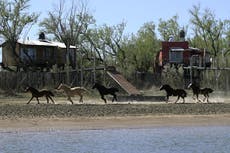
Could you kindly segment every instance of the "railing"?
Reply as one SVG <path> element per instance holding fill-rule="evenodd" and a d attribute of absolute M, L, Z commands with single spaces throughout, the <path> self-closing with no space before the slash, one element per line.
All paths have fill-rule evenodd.
<path fill-rule="evenodd" d="M 57 87 L 60 83 L 66 83 L 66 72 L 60 72 L 56 73 L 48 72 L 13 72 L 4 71 L 0 72 L 0 89 L 5 90 L 10 90 L 23 91 L 25 87 L 25 86 L 29 85 L 38 88 L 45 88 L 43 87 L 49 88 L 53 88 Z M 80 80 L 78 78 L 79 74 L 75 71 L 71 71 L 70 74 L 71 85 L 73 86 L 77 86 L 80 84 L 78 80 Z"/>

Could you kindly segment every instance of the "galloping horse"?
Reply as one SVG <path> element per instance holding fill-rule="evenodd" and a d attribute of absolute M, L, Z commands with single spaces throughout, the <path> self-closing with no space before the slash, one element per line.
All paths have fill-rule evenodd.
<path fill-rule="evenodd" d="M 42 97 L 45 96 L 47 100 L 47 103 L 49 103 L 49 99 L 54 103 L 55 103 L 51 97 L 51 96 L 55 96 L 54 95 L 51 91 L 47 90 L 43 90 L 39 91 L 36 89 L 32 87 L 28 86 L 28 88 L 27 86 L 25 90 L 26 92 L 30 91 L 32 95 L 32 97 L 27 103 L 28 105 L 35 96 L 39 105 L 40 104 L 39 101 L 38 97 Z"/>
<path fill-rule="evenodd" d="M 178 96 L 177 100 L 175 102 L 176 104 L 180 97 L 183 99 L 183 104 L 185 101 L 185 99 L 184 99 L 187 95 L 186 91 L 182 89 L 173 89 L 170 85 L 166 84 L 164 86 L 163 84 L 160 88 L 160 90 L 165 90 L 166 92 L 166 102 L 168 102 L 169 98 L 169 96 Z"/>
<path fill-rule="evenodd" d="M 83 104 L 83 93 L 87 91 L 88 90 L 83 87 L 74 87 L 72 88 L 65 84 L 63 84 L 61 83 L 58 87 L 57 89 L 59 90 L 63 89 L 66 94 L 68 98 L 68 99 L 73 105 L 73 102 L 71 98 L 72 97 L 75 95 L 79 95 L 80 97 L 79 102 L 82 102 Z"/>
<path fill-rule="evenodd" d="M 209 104 L 209 98 L 208 100 L 209 96 L 210 95 L 208 94 L 213 92 L 213 89 L 209 88 L 205 88 L 199 89 L 201 88 L 196 85 L 192 83 L 191 82 L 188 86 L 188 88 L 191 88 L 193 92 L 193 99 L 195 99 L 194 96 L 196 96 L 196 99 L 199 103 L 200 101 L 198 97 L 199 94 L 203 94 L 204 96 L 203 103 L 205 100 L 206 99 Z"/>
<path fill-rule="evenodd" d="M 105 103 L 107 103 L 106 98 L 105 100 L 104 95 L 109 95 L 107 94 L 113 95 L 112 103 L 115 99 L 117 102 L 117 99 L 116 92 L 120 91 L 118 89 L 114 87 L 110 88 L 106 88 L 106 87 L 98 83 L 95 83 L 93 87 L 91 88 L 94 89 L 96 88 L 100 94 L 101 98 L 102 99 L 103 99 Z"/>

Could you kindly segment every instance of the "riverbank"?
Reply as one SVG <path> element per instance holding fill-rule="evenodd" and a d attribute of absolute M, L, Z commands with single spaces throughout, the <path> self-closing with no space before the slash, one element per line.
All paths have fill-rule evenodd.
<path fill-rule="evenodd" d="M 230 114 L 230 103 L 209 103 L 211 104 L 203 103 L 188 103 L 184 104 L 180 103 L 176 104 L 169 103 L 171 104 L 162 103 L 144 104 L 138 103 L 140 104 L 76 104 L 72 105 L 66 104 L 32 104 L 28 105 L 24 104 L 0 104 L 0 119 L 29 118 L 66 118 L 73 117 L 71 118 L 82 117 L 109 117 L 130 116 L 134 116 L 155 115 L 202 115 L 225 114 Z"/>
<path fill-rule="evenodd" d="M 143 104 L 76 104 L 72 105 L 68 104 L 39 104 L 41 105 L 33 104 L 29 105 L 23 104 L 0 104 L 0 131 L 6 132 L 9 131 L 17 131 L 24 130 L 28 131 L 51 130 L 70 130 L 93 129 L 122 128 L 149 128 L 159 126 L 196 126 L 225 125 L 230 126 L 230 103 L 202 103 L 194 104 L 196 103 L 176 104 L 171 103 L 167 104 L 165 103 Z"/>
<path fill-rule="evenodd" d="M 130 128 L 128 129 L 137 128 L 151 128 L 158 127 L 193 126 L 230 126 L 230 114 L 219 114 L 217 115 L 161 115 L 152 116 L 150 115 L 146 116 L 142 116 L 108 117 L 90 117 L 64 118 L 22 118 L 15 119 L 0 120 L 0 132 L 6 132 L 35 131 L 39 131 L 68 130 L 86 130 L 105 129 Z"/>

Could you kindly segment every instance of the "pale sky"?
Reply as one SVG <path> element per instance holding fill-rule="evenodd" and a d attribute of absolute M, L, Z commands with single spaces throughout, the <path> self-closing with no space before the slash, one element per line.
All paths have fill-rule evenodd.
<path fill-rule="evenodd" d="M 179 15 L 179 21 L 180 27 L 190 23 L 189 22 L 190 15 L 189 15 L 188 11 L 193 7 L 191 6 L 200 4 L 202 9 L 209 8 L 215 13 L 217 18 L 223 19 L 229 19 L 230 11 L 230 1 L 226 0 L 87 0 L 89 9 L 92 14 L 95 18 L 97 22 L 96 22 L 98 26 L 103 25 L 101 24 L 115 25 L 124 21 L 126 22 L 126 26 L 125 33 L 136 33 L 141 26 L 146 22 L 153 21 L 157 25 L 160 18 L 166 20 L 170 18 L 175 15 Z M 46 15 L 48 11 L 53 9 L 54 4 L 58 4 L 59 0 L 30 0 L 31 7 L 30 11 L 39 12 L 41 13 L 39 20 L 42 20 Z M 38 34 L 38 26 L 34 26 L 29 33 L 29 37 L 32 39 L 36 39 Z M 69 2 L 73 0 L 65 0 Z"/>
<path fill-rule="evenodd" d="M 188 25 L 190 16 L 188 12 L 192 7 L 194 5 L 200 4 L 202 9 L 208 8 L 215 12 L 217 18 L 223 19 L 229 19 L 230 13 L 230 0 L 87 0 L 89 9 L 92 14 L 95 18 L 98 26 L 105 24 L 110 25 L 115 25 L 125 21 L 126 25 L 125 33 L 129 34 L 136 33 L 143 24 L 147 22 L 153 21 L 157 25 L 160 18 L 167 20 L 175 15 L 179 15 L 179 22 L 180 26 Z M 45 18 L 48 11 L 53 9 L 53 6 L 59 2 L 59 0 L 31 0 L 30 3 L 31 6 L 29 11 L 41 13 L 39 20 L 40 21 Z M 32 27 L 27 36 L 30 39 L 37 39 L 38 37 L 39 29 L 38 24 Z M 70 2 L 73 0 L 66 0 L 66 2 Z M 1 55 L 0 57 L 1 62 Z M 0 53 L 1 54 L 1 48 Z"/>

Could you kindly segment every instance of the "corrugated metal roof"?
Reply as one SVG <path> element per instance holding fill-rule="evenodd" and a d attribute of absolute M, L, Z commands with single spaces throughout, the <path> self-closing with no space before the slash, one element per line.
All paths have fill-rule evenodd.
<path fill-rule="evenodd" d="M 53 47 L 66 48 L 65 44 L 60 42 L 47 41 L 35 40 L 18 40 L 18 43 L 25 45 L 40 46 L 48 46 Z M 70 48 L 76 49 L 76 46 L 72 46 L 71 44 Z"/>

